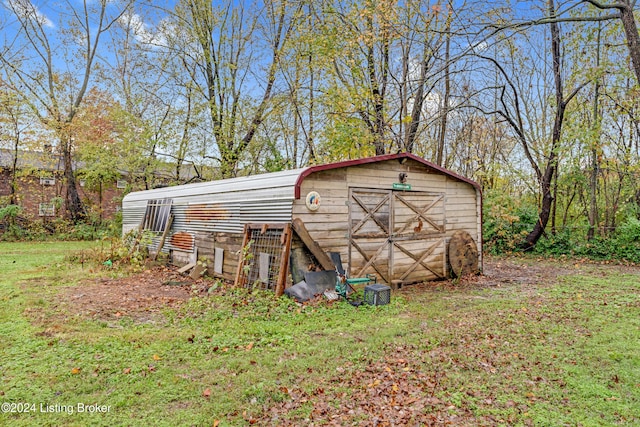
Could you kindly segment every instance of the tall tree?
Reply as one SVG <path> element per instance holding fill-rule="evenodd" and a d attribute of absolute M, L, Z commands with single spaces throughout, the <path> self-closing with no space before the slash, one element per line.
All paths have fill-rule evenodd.
<path fill-rule="evenodd" d="M 291 160 L 291 165 L 297 167 L 307 162 L 315 162 L 317 141 L 316 134 L 317 118 L 321 111 L 318 107 L 317 96 L 318 89 L 317 84 L 321 84 L 326 71 L 324 62 L 326 61 L 325 50 L 316 23 L 319 13 L 317 3 L 308 0 L 304 6 L 304 13 L 309 17 L 297 24 L 288 49 L 280 64 L 283 80 L 286 85 L 285 96 L 281 98 L 277 108 L 274 112 L 276 116 L 272 116 L 278 124 L 284 141 L 285 153 Z"/>
<path fill-rule="evenodd" d="M 328 2 L 323 17 L 323 36 L 333 44 L 333 49 L 327 52 L 332 66 L 327 84 L 334 100 L 330 109 L 336 116 L 335 121 L 359 133 L 361 129 L 366 129 L 367 143 L 371 144 L 376 155 L 397 151 L 415 152 L 418 145 L 436 145 L 433 140 L 425 141 L 425 132 L 439 116 L 442 92 L 435 89 L 443 76 L 447 61 L 442 53 L 454 14 L 451 7 L 440 1 L 433 3 L 420 0 L 411 0 L 399 5 L 392 1 L 374 2 L 366 1 Z M 358 125 L 354 130 L 354 118 L 360 119 Z"/>
<path fill-rule="evenodd" d="M 10 191 L 8 204 L 17 204 L 17 192 L 18 164 L 21 150 L 24 149 L 24 136 L 29 130 L 32 124 L 29 119 L 24 103 L 21 102 L 16 90 L 6 84 L 0 78 L 0 147 L 6 147 L 11 156 L 10 179 L 9 187 Z"/>
<path fill-rule="evenodd" d="M 221 177 L 230 177 L 237 174 L 239 163 L 245 150 L 253 140 L 268 112 L 274 97 L 280 62 L 291 37 L 292 30 L 301 16 L 301 3 L 284 0 L 270 1 L 261 6 L 245 6 L 244 2 L 228 1 L 216 7 L 206 0 L 184 0 L 176 6 L 175 18 L 180 32 L 186 35 L 176 53 L 188 72 L 194 67 L 198 72 L 192 75 L 194 88 L 207 103 L 212 132 L 217 148 Z"/>
<path fill-rule="evenodd" d="M 618 0 L 612 1 L 588 0 L 562 2 L 562 10 L 557 10 L 553 17 L 547 16 L 537 19 L 528 18 L 523 21 L 507 22 L 491 22 L 488 26 L 492 33 L 508 28 L 521 28 L 536 25 L 545 25 L 551 22 L 590 22 L 619 20 L 622 25 L 625 37 L 632 68 L 636 78 L 636 84 L 640 84 L 640 35 L 634 12 L 637 5 L 637 0 Z M 595 15 L 578 10 L 579 5 L 589 5 L 599 10 L 609 12 L 603 15 Z"/>
<path fill-rule="evenodd" d="M 623 27 L 626 39 L 632 66 L 637 80 L 637 84 L 640 84 L 640 35 L 635 18 L 634 11 L 636 4 L 636 0 L 617 0 L 613 2 L 607 2 L 596 0 L 583 0 L 583 2 L 602 10 L 615 11 L 614 17 L 619 19 Z"/>
<path fill-rule="evenodd" d="M 110 33 L 110 49 L 113 59 L 101 69 L 100 79 L 109 84 L 115 96 L 122 101 L 121 114 L 128 116 L 136 125 L 129 134 L 127 143 L 142 160 L 135 162 L 131 157 L 127 164 L 134 169 L 128 173 L 147 188 L 154 188 L 160 177 L 154 172 L 159 166 L 158 158 L 162 158 L 165 162 L 174 163 L 174 172 L 171 177 L 162 176 L 164 185 L 168 178 L 170 182 L 183 183 L 193 177 L 184 173 L 186 165 L 196 150 L 197 140 L 191 134 L 197 125 L 201 108 L 196 105 L 191 75 L 194 71 L 183 72 L 183 64 L 175 60 L 175 52 L 171 49 L 169 37 L 177 37 L 161 16 L 167 13 L 164 9 L 153 7 L 134 11 L 133 8 L 121 17 Z M 160 16 L 155 16 L 154 12 L 160 12 Z M 147 22 L 157 22 L 153 26 Z"/>
<path fill-rule="evenodd" d="M 554 175 L 557 171 L 562 139 L 562 129 L 568 104 L 587 83 L 578 84 L 569 94 L 565 93 L 563 72 L 562 68 L 561 39 L 559 23 L 556 19 L 556 10 L 554 0 L 547 0 L 547 6 L 548 22 L 550 35 L 550 49 L 551 71 L 553 78 L 553 121 L 551 125 L 551 131 L 548 137 L 549 143 L 542 146 L 532 144 L 536 140 L 534 131 L 527 129 L 531 126 L 536 124 L 526 117 L 526 113 L 530 111 L 532 106 L 523 101 L 521 92 L 506 69 L 494 58 L 482 55 L 479 56 L 493 63 L 499 71 L 506 84 L 498 88 L 500 107 L 494 113 L 503 119 L 512 129 L 523 150 L 524 155 L 534 172 L 538 184 L 539 200 L 539 211 L 538 218 L 532 230 L 526 237 L 523 243 L 523 249 L 531 249 L 544 233 L 551 215 L 553 200 L 552 186 Z M 547 97 L 546 93 L 541 93 L 534 96 L 539 102 Z M 538 123 L 537 126 L 544 127 L 544 123 Z M 529 90 L 534 88 L 530 85 Z"/>
<path fill-rule="evenodd" d="M 74 169 L 74 146 L 73 123 L 91 83 L 101 39 L 108 30 L 126 11 L 133 0 L 117 3 L 105 0 L 94 1 L 84 0 L 78 4 L 67 2 L 63 20 L 57 26 L 28 0 L 9 0 L 3 4 L 14 14 L 18 24 L 16 35 L 9 48 L 1 58 L 2 65 L 10 71 L 5 74 L 14 78 L 13 84 L 21 89 L 32 110 L 43 124 L 56 135 L 59 152 L 63 160 L 66 185 L 66 208 L 71 220 L 81 220 L 85 212 L 78 194 Z"/>

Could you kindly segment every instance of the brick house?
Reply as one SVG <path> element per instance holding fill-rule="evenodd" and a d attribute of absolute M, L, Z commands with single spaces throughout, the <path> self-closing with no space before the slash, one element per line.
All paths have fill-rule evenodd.
<path fill-rule="evenodd" d="M 66 194 L 66 184 L 63 177 L 64 167 L 62 158 L 58 155 L 44 151 L 40 152 L 32 151 L 20 151 L 17 156 L 16 173 L 16 189 L 13 202 L 23 208 L 22 216 L 32 220 L 41 219 L 45 220 L 64 216 L 64 202 Z M 87 211 L 103 219 L 112 219 L 121 206 L 121 201 L 128 183 L 124 179 L 102 183 L 96 188 L 88 188 L 84 180 L 79 179 L 77 183 L 79 195 Z M 4 206 L 9 203 L 11 196 L 12 173 L 16 156 L 12 150 L 0 149 L 0 207 Z"/>
<path fill-rule="evenodd" d="M 66 183 L 64 179 L 64 164 L 61 156 L 46 149 L 42 151 L 19 151 L 17 157 L 15 203 L 23 208 L 22 216 L 32 220 L 40 219 L 45 220 L 64 216 L 64 202 L 66 195 Z M 80 198 L 88 213 L 103 219 L 112 219 L 121 208 L 121 200 L 127 190 L 140 190 L 145 188 L 144 182 L 129 182 L 128 174 L 121 171 L 121 178 L 110 182 L 102 182 L 96 187 L 91 188 L 80 178 L 77 182 L 77 188 Z M 16 157 L 13 150 L 0 149 L 0 208 L 8 204 L 11 197 L 11 177 Z M 175 184 L 175 165 L 160 164 L 153 174 L 154 186 L 164 186 Z M 180 170 L 180 183 L 201 181 L 199 173 L 192 164 L 183 164 Z M 73 170 L 82 169 L 82 163 L 78 163 Z"/>

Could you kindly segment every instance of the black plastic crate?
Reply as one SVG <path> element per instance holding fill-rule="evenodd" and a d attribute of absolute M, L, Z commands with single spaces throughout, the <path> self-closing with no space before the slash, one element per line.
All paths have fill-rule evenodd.
<path fill-rule="evenodd" d="M 390 303 L 390 299 L 391 287 L 381 284 L 373 284 L 364 287 L 364 302 L 370 305 L 385 305 Z"/>

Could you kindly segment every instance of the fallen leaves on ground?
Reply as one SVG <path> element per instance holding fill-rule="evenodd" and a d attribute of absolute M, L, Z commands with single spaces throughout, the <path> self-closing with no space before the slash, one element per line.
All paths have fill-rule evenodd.
<path fill-rule="evenodd" d="M 288 415 L 305 405 L 312 405 L 309 422 L 314 425 L 324 425 L 337 426 L 365 422 L 359 425 L 393 426 L 402 425 L 449 425 L 462 426 L 493 425 L 496 421 L 489 417 L 479 417 L 463 405 L 459 406 L 451 399 L 442 398 L 443 390 L 441 384 L 446 378 L 446 373 L 427 369 L 414 352 L 414 348 L 401 345 L 388 353 L 384 360 L 372 361 L 363 371 L 358 371 L 352 366 L 345 366 L 335 370 L 339 374 L 331 379 L 327 387 L 319 387 L 309 393 L 301 389 L 288 389 L 287 400 L 265 408 L 265 414 L 260 421 L 266 424 L 277 421 L 278 425 L 297 425 L 307 420 L 294 418 L 287 419 Z"/>

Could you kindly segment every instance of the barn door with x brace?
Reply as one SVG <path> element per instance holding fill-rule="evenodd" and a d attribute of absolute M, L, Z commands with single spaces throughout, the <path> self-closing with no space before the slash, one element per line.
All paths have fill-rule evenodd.
<path fill-rule="evenodd" d="M 440 193 L 412 192 L 356 188 L 349 188 L 349 264 L 351 277 L 359 277 L 365 274 L 375 274 L 384 282 L 389 283 L 393 280 L 399 280 L 406 283 L 437 278 L 445 276 L 444 236 L 445 226 L 444 195 Z"/>
<path fill-rule="evenodd" d="M 390 276 L 401 283 L 413 283 L 421 281 L 437 279 L 446 277 L 445 198 L 444 193 L 414 192 L 393 192 L 392 198 L 393 216 L 393 223 L 391 239 Z"/>

